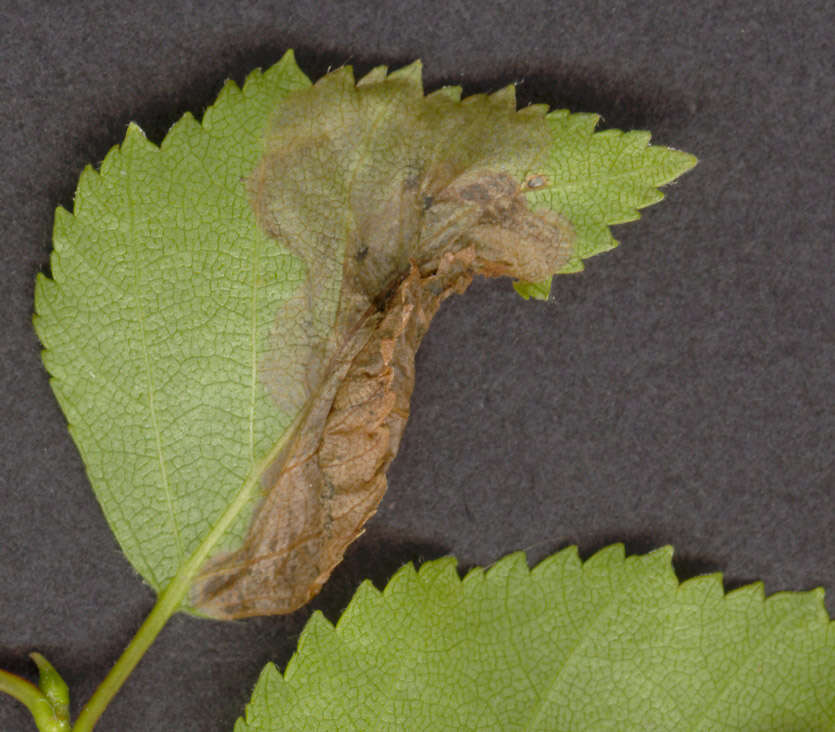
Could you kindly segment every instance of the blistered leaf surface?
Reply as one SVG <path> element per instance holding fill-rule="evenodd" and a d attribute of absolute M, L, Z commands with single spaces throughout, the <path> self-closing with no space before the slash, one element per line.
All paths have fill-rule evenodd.
<path fill-rule="evenodd" d="M 390 74 L 380 67 L 355 84 L 350 69 L 340 69 L 311 86 L 289 55 L 267 72 L 253 72 L 241 91 L 230 82 L 199 124 L 188 115 L 174 126 L 159 149 L 132 125 L 123 144 L 109 153 L 98 172 L 86 169 L 78 186 L 73 213 L 57 211 L 51 279 L 39 277 L 36 294 L 36 324 L 54 387 L 105 514 L 130 561 L 157 591 L 181 571 L 192 583 L 187 609 L 220 618 L 291 611 L 314 596 L 379 503 L 408 413 L 415 351 L 441 301 L 466 288 L 474 275 L 513 277 L 522 296 L 546 298 L 551 274 L 578 268 L 579 258 L 611 246 L 606 224 L 637 217 L 636 209 L 659 198 L 655 188 L 694 164 L 691 155 L 647 147 L 648 135 L 592 134 L 593 119 L 533 106 L 517 112 L 513 88 L 460 100 L 460 89 L 449 87 L 424 97 L 418 63 Z"/>
<path fill-rule="evenodd" d="M 622 545 L 613 545 L 581 564 L 574 548 L 563 550 L 529 571 L 523 554 L 510 555 L 487 571 L 473 570 L 461 581 L 452 557 L 424 564 L 417 573 L 410 564 L 398 572 L 383 592 L 364 582 L 334 628 L 318 611 L 312 616 L 283 675 L 270 663 L 263 669 L 244 719 L 237 721 L 234 732 L 278 732 L 282 730 L 648 730 L 830 730 L 835 724 L 835 627 L 823 608 L 823 591 L 777 594 L 765 600 L 762 585 L 752 585 L 724 594 L 719 575 L 699 577 L 679 584 L 671 567 L 671 549 L 625 558 Z"/>
<path fill-rule="evenodd" d="M 524 198 L 532 189 L 529 183 L 550 149 L 550 136 L 541 107 L 517 112 L 512 89 L 463 100 L 444 92 L 424 97 L 418 63 L 390 75 L 374 72 L 356 84 L 348 68 L 329 75 L 308 90 L 294 94 L 280 106 L 268 132 L 265 156 L 247 183 L 260 227 L 306 262 L 306 283 L 277 314 L 271 352 L 261 365 L 262 378 L 283 411 L 303 414 L 294 439 L 276 464 L 276 472 L 244 546 L 214 558 L 197 579 L 193 601 L 200 610 L 217 617 L 236 617 L 298 607 L 316 593 L 379 504 L 386 486 L 385 471 L 395 455 L 408 414 L 416 349 L 442 299 L 467 287 L 475 274 L 539 280 L 560 271 L 573 253 L 574 236 L 569 223 L 553 211 L 533 212 Z"/>

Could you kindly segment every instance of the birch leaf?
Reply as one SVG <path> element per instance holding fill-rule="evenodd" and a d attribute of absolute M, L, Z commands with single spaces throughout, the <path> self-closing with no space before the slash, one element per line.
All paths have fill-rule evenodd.
<path fill-rule="evenodd" d="M 656 188 L 692 166 L 696 159 L 678 151 L 648 147 L 645 133 L 592 133 L 593 119 L 533 106 L 517 111 L 513 88 L 460 100 L 460 88 L 445 88 L 424 97 L 418 62 L 393 73 L 379 67 L 356 83 L 349 67 L 335 71 L 311 86 L 289 54 L 271 70 L 252 73 L 241 90 L 229 82 L 200 124 L 187 114 L 156 147 L 132 124 L 122 145 L 108 153 L 98 172 L 87 168 L 79 181 L 73 212 L 56 211 L 52 278 L 38 277 L 35 325 L 45 347 L 44 361 L 105 515 L 129 560 L 158 593 L 176 579 L 191 589 L 182 609 L 218 618 L 290 612 L 316 594 L 377 506 L 408 415 L 416 349 L 440 303 L 452 293 L 464 291 L 474 275 L 514 277 L 522 295 L 544 297 L 552 274 L 578 269 L 580 259 L 612 245 L 606 224 L 635 218 L 637 208 L 659 199 Z"/>
<path fill-rule="evenodd" d="M 280 732 L 284 730 L 592 730 L 758 730 L 831 730 L 835 721 L 835 627 L 823 607 L 823 589 L 802 593 L 780 593 L 765 599 L 761 583 L 724 594 L 720 575 L 701 576 L 679 584 L 672 569 L 670 547 L 625 559 L 622 545 L 612 545 L 582 563 L 571 546 L 529 570 L 523 553 L 511 554 L 486 571 L 476 568 L 461 581 L 452 557 L 400 569 L 382 593 L 365 581 L 334 628 L 318 610 L 309 620 L 283 675 L 270 663 L 263 670 L 245 714 L 235 725 L 235 732 Z"/>

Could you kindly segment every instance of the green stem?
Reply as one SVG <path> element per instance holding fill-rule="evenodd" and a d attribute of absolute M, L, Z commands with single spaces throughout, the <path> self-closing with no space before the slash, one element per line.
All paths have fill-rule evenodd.
<path fill-rule="evenodd" d="M 179 606 L 185 593 L 178 582 L 179 574 L 169 586 L 160 594 L 154 607 L 118 660 L 84 707 L 72 728 L 73 732 L 90 732 L 109 703 L 138 663 L 167 621 Z"/>
<path fill-rule="evenodd" d="M 37 707 L 45 698 L 44 694 L 32 683 L 16 675 L 0 669 L 0 690 L 13 697 L 26 706 L 34 716 L 34 711 Z"/>
<path fill-rule="evenodd" d="M 25 705 L 30 712 L 38 729 L 42 732 L 51 732 L 68 729 L 55 715 L 51 703 L 38 687 L 26 680 L 14 674 L 0 670 L 0 691 L 10 695 Z"/>
<path fill-rule="evenodd" d="M 227 510 L 212 530 L 164 590 L 159 594 L 156 604 L 118 660 L 82 710 L 71 732 L 90 732 L 109 703 L 121 687 L 173 613 L 177 611 L 188 591 L 192 579 L 219 538 L 234 519 L 239 508 L 237 499 Z"/>

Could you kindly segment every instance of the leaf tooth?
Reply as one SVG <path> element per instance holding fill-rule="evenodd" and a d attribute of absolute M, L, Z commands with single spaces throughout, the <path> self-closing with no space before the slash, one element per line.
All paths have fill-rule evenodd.
<path fill-rule="evenodd" d="M 130 122 L 127 127 L 125 138 L 119 146 L 115 146 L 109 151 L 101 165 L 99 175 L 103 178 L 115 174 L 126 175 L 131 165 L 140 160 L 147 160 L 160 151 L 159 147 L 149 140 L 139 125 L 134 122 Z M 82 196 L 80 185 L 76 195 L 76 201 Z"/>
<path fill-rule="evenodd" d="M 463 587 L 467 590 L 473 587 L 482 584 L 485 580 L 485 575 L 486 571 L 484 567 L 477 566 L 469 569 L 461 582 Z"/>
<path fill-rule="evenodd" d="M 126 151 L 135 149 L 140 150 L 147 146 L 156 147 L 148 139 L 144 131 L 136 122 L 130 122 L 127 127 L 124 140 L 120 147 L 124 154 Z"/>
<path fill-rule="evenodd" d="M 234 80 L 229 79 L 225 81 L 215 101 L 205 111 L 202 120 L 203 126 L 211 126 L 213 120 L 223 108 L 240 100 L 241 97 L 246 94 L 246 84 L 251 86 L 260 84 L 262 73 L 260 69 L 257 69 L 250 73 L 245 83 L 244 90 L 239 87 Z"/>
<path fill-rule="evenodd" d="M 506 587 L 514 585 L 527 580 L 530 574 L 530 570 L 525 553 L 521 551 L 516 551 L 504 557 L 487 569 L 485 575 L 486 585 L 485 589 L 489 592 L 504 592 Z"/>
<path fill-rule="evenodd" d="M 83 210 L 86 198 L 92 199 L 99 195 L 101 188 L 101 173 L 97 172 L 91 165 L 87 165 L 82 171 L 74 196 L 74 202 L 72 216 L 78 217 Z M 101 165 L 102 171 L 116 167 L 119 156 L 119 146 L 113 146 L 106 155 Z"/>
<path fill-rule="evenodd" d="M 452 86 L 444 86 L 432 92 L 426 96 L 427 101 L 433 101 L 441 99 L 447 99 L 456 102 L 461 102 L 462 88 L 461 86 L 450 85 Z"/>
<path fill-rule="evenodd" d="M 306 77 L 296 63 L 295 54 L 292 49 L 288 49 L 283 55 L 280 60 L 269 67 L 266 71 L 259 67 L 248 73 L 242 86 L 238 86 L 233 80 L 227 80 L 214 103 L 207 109 L 207 113 L 214 108 L 222 107 L 231 102 L 237 101 L 239 94 L 249 97 L 263 93 L 262 85 L 269 83 L 273 77 L 281 78 L 287 75 L 288 71 Z"/>
<path fill-rule="evenodd" d="M 372 69 L 358 81 L 356 83 L 356 87 L 366 86 L 384 81 L 387 75 L 388 67 L 383 64 Z"/>
<path fill-rule="evenodd" d="M 433 562 L 429 572 L 424 572 L 421 566 L 418 575 L 427 592 L 440 597 L 456 595 L 461 588 L 461 579 L 457 569 L 457 560 L 453 557 L 444 557 Z"/>
<path fill-rule="evenodd" d="M 321 611 L 316 610 L 311 616 L 301 633 L 296 651 L 288 663 L 284 673 L 284 679 L 289 682 L 307 657 L 321 655 L 326 658 L 329 656 L 328 649 L 340 643 L 334 627 Z"/>
<path fill-rule="evenodd" d="M 497 106 L 505 106 L 511 111 L 516 111 L 516 88 L 514 84 L 510 84 L 495 92 L 491 93 L 488 97 L 489 101 Z"/>
<path fill-rule="evenodd" d="M 243 91 L 246 96 L 259 95 L 264 92 L 262 86 L 271 87 L 276 84 L 279 90 L 289 91 L 300 87 L 307 87 L 311 85 L 309 77 L 298 67 L 293 50 L 288 50 L 282 57 L 279 62 L 274 64 L 264 72 L 251 73 L 245 81 Z"/>
<path fill-rule="evenodd" d="M 566 120 L 570 117 L 574 116 L 578 113 L 573 114 L 567 109 L 562 108 L 558 109 L 554 109 L 549 111 L 546 116 L 546 119 L 553 123 Z"/>
<path fill-rule="evenodd" d="M 64 271 L 64 254 L 71 244 L 70 242 L 66 242 L 67 246 L 64 247 L 64 252 L 54 249 L 50 256 L 50 261 L 51 279 L 55 284 L 58 289 L 67 284 L 67 277 Z M 58 299 L 49 302 L 50 305 L 54 305 Z M 53 290 L 51 294 L 56 294 L 58 290 Z"/>
<path fill-rule="evenodd" d="M 256 688 L 263 686 L 268 687 L 284 685 L 284 679 L 274 663 L 270 661 L 266 663 L 259 676 L 256 686 Z"/>
<path fill-rule="evenodd" d="M 525 552 L 521 551 L 517 551 L 507 555 L 488 568 L 486 574 L 489 583 L 495 583 L 497 582 L 502 583 L 506 581 L 511 577 L 521 572 L 522 576 L 526 576 L 530 573 Z"/>
<path fill-rule="evenodd" d="M 286 67 L 290 66 L 298 68 L 297 60 L 296 59 L 294 49 L 288 49 L 282 56 L 279 62 L 270 67 L 267 72 L 264 73 L 264 76 L 272 74 L 286 73 Z"/>
<path fill-rule="evenodd" d="M 824 592 L 823 588 L 819 587 L 806 592 L 781 591 L 773 594 L 764 599 L 766 611 L 769 615 L 784 617 L 794 616 L 795 625 L 805 626 L 810 622 L 816 623 L 821 620 L 828 621 L 828 615 L 823 604 Z M 803 602 L 799 603 L 798 598 L 802 598 Z"/>
<path fill-rule="evenodd" d="M 461 100 L 461 105 L 467 106 L 484 105 L 488 99 L 488 95 L 483 93 L 477 93 L 466 97 Z"/>
<path fill-rule="evenodd" d="M 664 171 L 664 176 L 656 180 L 656 185 L 666 185 L 673 182 L 684 173 L 690 170 L 698 164 L 698 158 L 688 153 L 672 148 L 659 147 L 650 149 L 659 150 L 659 154 L 666 153 L 666 157 Z"/>
<path fill-rule="evenodd" d="M 346 93 L 352 92 L 355 85 L 353 67 L 349 65 L 345 65 L 334 70 L 317 80 L 313 86 L 319 89 L 321 94 L 335 94 L 333 98 L 335 102 L 343 98 Z"/>
<path fill-rule="evenodd" d="M 756 604 L 763 603 L 765 599 L 764 582 L 756 582 L 734 589 L 727 593 L 725 597 L 727 602 L 731 605 L 744 606 L 752 603 Z"/>
<path fill-rule="evenodd" d="M 625 560 L 625 545 L 619 542 L 603 548 L 599 550 L 583 563 L 584 572 L 590 573 L 595 572 L 615 564 L 622 564 Z"/>
<path fill-rule="evenodd" d="M 805 592 L 782 591 L 773 594 L 765 599 L 766 612 L 772 615 L 779 615 L 784 616 L 795 615 L 795 627 L 806 627 L 811 624 L 821 624 L 835 631 L 835 620 L 831 620 L 824 604 L 825 592 L 824 587 L 818 587 Z"/>
<path fill-rule="evenodd" d="M 388 597 L 400 591 L 398 588 L 406 589 L 414 585 L 417 581 L 417 572 L 413 564 L 410 562 L 401 567 L 391 578 L 386 585 L 383 591 L 383 596 Z"/>
<path fill-rule="evenodd" d="M 513 288 L 523 299 L 528 300 L 532 298 L 539 300 L 547 301 L 549 297 L 552 283 L 552 278 L 534 283 L 520 280 L 513 281 Z"/>
<path fill-rule="evenodd" d="M 664 545 L 651 551 L 645 555 L 636 555 L 639 556 L 646 556 L 649 560 L 656 561 L 660 564 L 665 564 L 671 566 L 674 553 L 674 548 L 670 545 Z"/>
<path fill-rule="evenodd" d="M 367 622 L 366 617 L 377 613 L 384 596 L 373 584 L 370 580 L 365 580 L 360 584 L 351 600 L 335 626 L 340 633 L 346 632 L 359 623 Z"/>
<path fill-rule="evenodd" d="M 700 604 L 704 604 L 706 600 L 713 601 L 724 599 L 723 576 L 721 572 L 715 572 L 713 573 L 697 576 L 686 580 L 679 585 L 678 592 L 679 596 L 690 598 L 695 602 Z"/>
<path fill-rule="evenodd" d="M 39 272 L 36 277 L 35 286 L 35 311 L 32 322 L 36 332 L 43 346 L 44 351 L 50 347 L 51 339 L 51 333 L 48 320 L 43 319 L 53 311 L 55 299 L 60 285 L 43 273 Z"/>
<path fill-rule="evenodd" d="M 419 93 L 422 97 L 423 93 L 422 71 L 423 65 L 419 59 L 390 73 L 388 77 L 389 80 L 406 82 L 409 86 L 413 86 Z"/>
<path fill-rule="evenodd" d="M 615 130 L 615 132 L 618 132 L 624 148 L 628 148 L 639 152 L 643 152 L 650 146 L 651 134 L 649 131 L 641 130 L 633 130 L 624 132 Z M 606 133 L 597 133 L 601 135 Z M 605 132 L 612 132 L 610 130 Z"/>
<path fill-rule="evenodd" d="M 518 110 L 518 114 L 526 116 L 537 117 L 547 116 L 549 112 L 549 108 L 547 104 L 531 104 Z"/>
<path fill-rule="evenodd" d="M 550 574 L 555 574 L 559 576 L 569 570 L 575 573 L 581 571 L 582 563 L 579 556 L 578 546 L 571 545 L 544 559 L 533 568 L 531 572 L 531 576 L 541 579 Z"/>
<path fill-rule="evenodd" d="M 53 225 L 53 250 L 57 252 L 67 249 L 77 221 L 76 217 L 64 208 L 60 206 L 56 207 Z M 93 177 L 87 176 L 88 182 L 97 180 Z M 95 172 L 91 171 L 94 177 Z"/>
<path fill-rule="evenodd" d="M 427 562 L 422 565 L 416 575 L 424 585 L 435 584 L 439 580 L 443 581 L 454 575 L 456 580 L 460 581 L 457 571 L 457 558 L 450 556 L 445 556 L 438 559 Z"/>
<path fill-rule="evenodd" d="M 612 144 L 616 141 L 627 137 L 632 133 L 626 133 L 618 129 L 606 129 L 604 130 L 596 131 L 593 136 L 593 138 L 597 144 L 601 145 L 606 144 Z"/>
<path fill-rule="evenodd" d="M 546 121 L 553 126 L 562 128 L 567 133 L 586 137 L 591 135 L 594 131 L 600 119 L 599 115 L 588 113 L 571 113 L 569 110 L 562 109 L 550 111 L 546 117 Z"/>
<path fill-rule="evenodd" d="M 165 136 L 159 148 L 164 152 L 168 152 L 173 147 L 180 145 L 188 145 L 187 140 L 196 136 L 203 132 L 203 128 L 190 112 L 186 112 L 183 116 L 172 125 Z"/>
<path fill-rule="evenodd" d="M 575 254 L 571 257 L 563 268 L 558 274 L 569 274 L 582 272 L 585 268 L 584 264 L 581 257 Z M 614 242 L 614 246 L 616 246 L 618 242 Z M 610 249 L 615 247 L 609 247 Z"/>

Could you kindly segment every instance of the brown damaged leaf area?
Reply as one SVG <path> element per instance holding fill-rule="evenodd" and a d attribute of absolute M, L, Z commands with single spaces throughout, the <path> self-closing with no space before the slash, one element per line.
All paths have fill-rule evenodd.
<path fill-rule="evenodd" d="M 409 412 L 416 351 L 443 299 L 467 289 L 475 274 L 540 281 L 560 270 L 572 253 L 573 234 L 570 225 L 556 213 L 531 211 L 524 194 L 549 183 L 535 168 L 549 140 L 541 107 L 516 112 L 512 90 L 459 101 L 451 91 L 423 97 L 419 65 L 388 76 L 377 69 L 355 86 L 349 72 L 338 72 L 290 98 L 267 133 L 264 158 L 247 183 L 257 220 L 267 234 L 305 260 L 308 281 L 277 315 L 268 353 L 259 367 L 261 379 L 279 407 L 299 414 L 292 437 L 262 481 L 264 494 L 242 547 L 210 558 L 192 585 L 191 602 L 200 613 L 223 619 L 292 612 L 315 596 L 377 508 L 386 488 L 386 471 L 397 452 Z"/>

